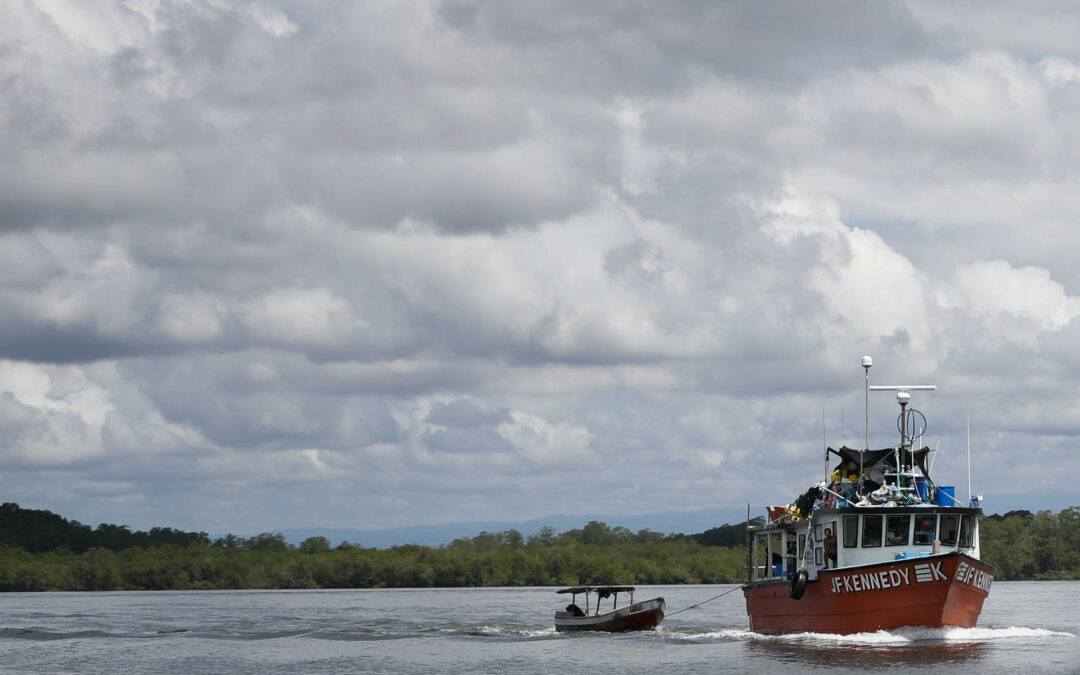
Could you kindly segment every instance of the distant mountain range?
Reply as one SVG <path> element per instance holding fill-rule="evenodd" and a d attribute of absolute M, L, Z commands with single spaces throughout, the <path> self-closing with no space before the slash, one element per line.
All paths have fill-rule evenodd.
<path fill-rule="evenodd" d="M 483 531 L 498 532 L 514 529 L 527 538 L 544 527 L 552 527 L 558 532 L 581 528 L 591 521 L 603 522 L 611 527 L 624 527 L 634 532 L 646 529 L 667 534 L 678 533 L 690 534 L 697 533 L 726 524 L 743 523 L 746 519 L 745 509 L 733 508 L 719 508 L 638 515 L 604 515 L 600 514 L 554 515 L 526 521 L 486 521 L 372 530 L 340 528 L 292 528 L 273 531 L 283 535 L 290 544 L 297 545 L 309 537 L 323 536 L 334 546 L 346 541 L 368 548 L 386 548 L 398 545 L 414 544 L 433 546 L 448 544 L 456 539 L 474 537 Z"/>

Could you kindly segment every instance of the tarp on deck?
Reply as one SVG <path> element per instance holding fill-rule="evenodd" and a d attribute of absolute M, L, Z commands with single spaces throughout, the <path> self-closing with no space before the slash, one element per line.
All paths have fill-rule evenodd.
<path fill-rule="evenodd" d="M 837 455 L 840 459 L 840 463 L 834 468 L 839 469 L 846 466 L 853 465 L 857 470 L 860 465 L 860 453 L 862 457 L 862 467 L 864 471 L 871 471 L 876 468 L 880 468 L 884 472 L 888 468 L 895 469 L 896 454 L 899 453 L 901 466 L 905 467 L 918 465 L 924 476 L 929 477 L 927 458 L 930 451 L 929 446 L 914 451 L 903 448 L 891 448 L 876 450 L 858 450 L 844 446 L 839 449 L 828 448 L 828 452 Z M 892 479 L 885 482 L 892 483 Z"/>

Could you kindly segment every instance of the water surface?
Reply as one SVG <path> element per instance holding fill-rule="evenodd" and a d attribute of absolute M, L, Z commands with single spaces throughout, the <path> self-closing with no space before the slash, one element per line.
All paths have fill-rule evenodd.
<path fill-rule="evenodd" d="M 149 592 L 4 594 L 0 634 L 0 673 L 352 673 L 541 673 L 561 671 L 639 673 L 695 673 L 711 671 L 755 673 L 809 673 L 866 670 L 898 672 L 1061 673 L 1080 671 L 1080 582 L 998 582 L 993 587 L 978 627 L 971 629 L 914 629 L 843 636 L 814 634 L 763 636 L 748 632 L 742 596 L 738 591 L 694 607 L 733 586 L 638 587 L 637 600 L 662 594 L 671 614 L 657 631 L 619 635 L 555 633 L 550 617 L 566 598 L 548 588 Z"/>

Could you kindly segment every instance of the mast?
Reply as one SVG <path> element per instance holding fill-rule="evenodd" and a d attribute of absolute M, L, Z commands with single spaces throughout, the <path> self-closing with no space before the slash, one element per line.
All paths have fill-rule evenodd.
<path fill-rule="evenodd" d="M 829 482 L 829 456 L 825 417 L 825 411 L 823 407 L 822 416 L 823 438 L 824 462 L 824 481 L 827 486 Z"/>
<path fill-rule="evenodd" d="M 863 493 L 864 469 L 863 462 L 864 452 L 869 450 L 869 393 L 870 389 L 869 380 L 869 371 L 872 366 L 872 357 L 865 354 L 862 358 L 862 365 L 865 375 L 865 441 L 864 450 L 859 454 L 860 460 L 857 494 L 861 500 Z"/>
<path fill-rule="evenodd" d="M 868 387 L 872 391 L 895 391 L 897 401 L 901 409 L 898 425 L 901 437 L 899 445 L 894 452 L 894 456 L 896 464 L 895 475 L 897 487 L 903 489 L 901 476 L 911 471 L 901 462 L 901 458 L 910 457 L 910 451 L 916 437 L 920 435 L 925 428 L 925 420 L 923 424 L 923 430 L 916 431 L 917 424 L 914 419 L 915 414 L 922 415 L 913 409 L 911 423 L 912 429 L 908 429 L 908 404 L 910 400 L 910 391 L 936 391 L 936 385 L 882 385 Z"/>
<path fill-rule="evenodd" d="M 751 583 L 753 579 L 753 569 L 752 565 L 755 558 L 752 553 L 751 549 L 750 516 L 751 506 L 748 501 L 747 508 L 746 531 L 746 555 L 747 577 L 747 584 Z"/>
<path fill-rule="evenodd" d="M 971 469 L 971 459 L 970 436 L 970 417 L 967 417 L 966 422 L 967 446 L 967 468 L 968 490 L 968 505 L 972 507 L 972 496 Z"/>
<path fill-rule="evenodd" d="M 865 354 L 862 358 L 862 366 L 865 372 L 865 442 L 864 449 L 869 451 L 869 371 L 872 366 L 872 357 Z M 860 465 L 860 477 L 862 467 Z"/>

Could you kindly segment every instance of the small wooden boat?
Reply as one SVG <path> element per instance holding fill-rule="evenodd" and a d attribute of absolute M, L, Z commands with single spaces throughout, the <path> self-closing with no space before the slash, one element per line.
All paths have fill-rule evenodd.
<path fill-rule="evenodd" d="M 555 629 L 560 632 L 581 631 L 596 631 L 619 632 L 653 629 L 660 624 L 664 616 L 665 600 L 661 597 L 654 598 L 635 603 L 633 597 L 636 588 L 629 586 L 579 586 L 556 591 L 560 594 L 572 594 L 572 601 L 566 608 L 555 613 Z M 629 603 L 618 608 L 618 593 L 625 593 L 629 595 Z M 612 597 L 612 608 L 607 611 L 601 611 L 601 600 Z M 585 608 L 581 609 L 577 603 L 577 594 L 585 594 Z M 597 596 L 595 608 L 590 606 L 590 596 L 594 592 Z"/>

